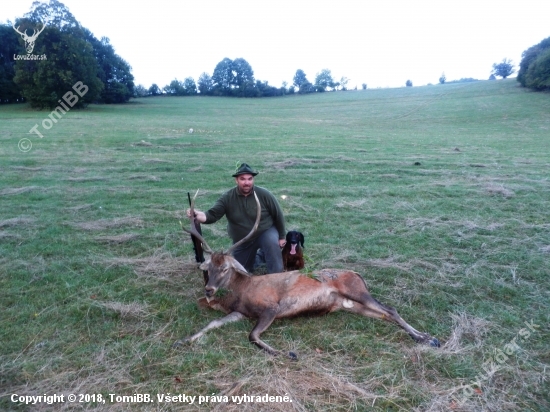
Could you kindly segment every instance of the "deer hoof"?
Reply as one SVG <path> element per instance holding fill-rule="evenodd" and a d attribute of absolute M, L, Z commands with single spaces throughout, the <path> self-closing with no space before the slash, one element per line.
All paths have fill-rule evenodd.
<path fill-rule="evenodd" d="M 295 361 L 299 360 L 298 359 L 297 355 L 293 352 L 289 352 L 288 355 L 291 360 Z"/>
<path fill-rule="evenodd" d="M 430 338 L 429 345 L 433 347 L 438 347 L 438 348 L 440 347 L 440 343 L 438 339 L 436 338 L 432 338 L 431 340 Z"/>

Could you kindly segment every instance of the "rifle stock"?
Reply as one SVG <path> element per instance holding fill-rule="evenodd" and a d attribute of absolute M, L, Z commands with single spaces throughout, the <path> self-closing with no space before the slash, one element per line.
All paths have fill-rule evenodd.
<path fill-rule="evenodd" d="M 202 246 L 202 242 L 193 235 L 191 233 L 191 239 L 193 244 L 193 248 L 195 255 L 195 259 L 198 264 L 203 263 L 205 260 L 204 255 L 204 251 Z M 200 224 L 196 221 L 195 216 L 193 216 L 192 223 L 199 234 L 202 236 L 202 232 Z M 208 281 L 208 271 L 203 270 L 203 274 L 204 280 L 206 285 Z M 187 194 L 188 196 L 189 205 L 191 206 L 191 199 L 189 191 Z"/>

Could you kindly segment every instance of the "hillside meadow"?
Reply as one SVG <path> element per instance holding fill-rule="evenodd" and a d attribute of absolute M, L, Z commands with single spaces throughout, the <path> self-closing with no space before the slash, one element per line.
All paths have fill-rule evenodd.
<path fill-rule="evenodd" d="M 10 411 L 90 410 L 349 411 L 550 411 L 549 363 L 550 239 L 550 95 L 522 90 L 513 79 L 409 88 L 354 91 L 258 99 L 199 97 L 165 97 L 138 99 L 124 105 L 92 105 L 84 110 L 71 110 L 47 130 L 40 126 L 49 113 L 18 104 L 0 107 L 0 409 Z M 174 350 L 171 343 L 197 331 L 222 313 L 198 308 L 196 300 L 203 295 L 202 275 L 195 266 L 190 237 L 181 231 L 179 220 L 186 222 L 187 192 L 199 191 L 196 208 L 205 210 L 234 183 L 231 174 L 242 161 L 260 170 L 255 184 L 268 188 L 280 199 L 288 228 L 304 232 L 307 268 L 349 268 L 361 273 L 375 298 L 396 308 L 408 323 L 441 339 L 441 349 L 418 345 L 395 325 L 342 312 L 275 322 L 261 337 L 273 347 L 298 354 L 298 361 L 266 355 L 247 341 L 254 322 L 240 321 L 210 332 L 197 342 Z M 11 401 L 13 396 L 88 394 L 83 402 L 27 405 Z M 225 224 L 203 225 L 204 237 L 214 249 L 229 247 Z M 232 396 L 266 396 L 286 396 L 293 402 L 232 402 Z M 195 403 L 158 401 L 157 394 L 197 396 Z M 116 397 L 150 393 L 154 402 L 133 402 L 140 399 Z M 198 396 L 221 396 L 198 405 Z M 36 123 L 44 138 L 28 133 Z"/>

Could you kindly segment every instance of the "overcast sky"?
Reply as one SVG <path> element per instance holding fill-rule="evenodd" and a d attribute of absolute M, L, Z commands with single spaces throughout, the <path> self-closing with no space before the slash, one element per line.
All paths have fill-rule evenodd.
<path fill-rule="evenodd" d="M 90 0 L 62 0 L 81 24 L 91 30 L 97 38 L 109 37 L 116 52 L 132 66 L 136 83 L 147 87 L 156 82 L 161 88 L 175 78 L 181 80 L 190 76 L 197 80 L 202 71 L 212 74 L 216 64 L 225 57 L 246 59 L 252 67 L 257 80 L 268 81 L 270 85 L 279 86 L 286 80 L 290 85 L 297 69 L 304 70 L 310 82 L 324 68 L 330 69 L 336 81 L 345 76 L 350 79 L 348 88 L 365 83 L 370 87 L 401 87 L 409 78 L 415 86 L 436 82 L 444 71 L 448 81 L 466 77 L 488 79 L 493 64 L 509 57 L 517 66 L 524 50 L 550 36 L 550 3 L 546 0 L 523 0 L 516 2 L 485 0 L 260 0 L 156 0 L 152 1 Z M 0 0 L 0 22 L 13 21 L 30 10 L 33 0 Z"/>

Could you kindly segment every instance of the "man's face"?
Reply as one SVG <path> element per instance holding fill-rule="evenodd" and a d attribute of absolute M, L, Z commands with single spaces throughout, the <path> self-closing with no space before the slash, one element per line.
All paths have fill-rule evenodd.
<path fill-rule="evenodd" d="M 254 178 L 255 177 L 250 174 L 244 174 L 240 175 L 235 178 L 237 186 L 238 186 L 240 193 L 246 196 L 250 194 L 252 191 L 254 184 Z"/>

